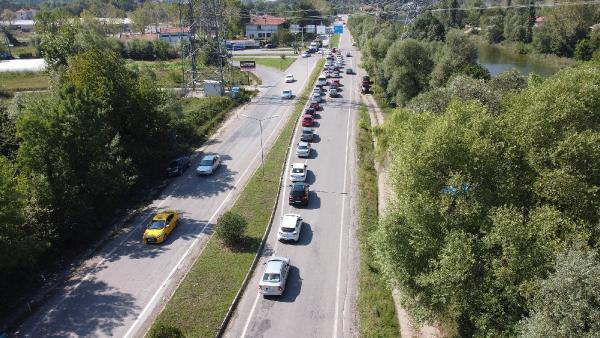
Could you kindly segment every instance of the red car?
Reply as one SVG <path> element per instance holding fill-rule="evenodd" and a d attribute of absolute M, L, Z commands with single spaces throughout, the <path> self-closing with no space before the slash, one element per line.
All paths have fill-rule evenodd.
<path fill-rule="evenodd" d="M 340 81 L 339 79 L 335 79 L 331 82 L 334 84 L 338 86 L 338 87 L 341 86 Z"/>
<path fill-rule="evenodd" d="M 309 107 L 315 109 L 317 111 L 319 111 L 321 108 L 319 104 L 320 103 L 315 102 L 311 102 Z"/>
<path fill-rule="evenodd" d="M 302 126 L 307 127 L 312 127 L 314 123 L 314 118 L 310 115 L 304 115 L 302 118 Z"/>

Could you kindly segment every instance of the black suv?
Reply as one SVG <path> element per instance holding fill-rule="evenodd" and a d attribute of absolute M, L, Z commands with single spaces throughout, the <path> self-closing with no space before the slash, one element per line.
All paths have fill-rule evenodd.
<path fill-rule="evenodd" d="M 178 176 L 182 175 L 185 170 L 190 167 L 191 163 L 189 156 L 184 156 L 171 161 L 168 167 L 166 172 L 167 176 L 171 177 L 172 176 Z"/>
<path fill-rule="evenodd" d="M 301 141 L 308 142 L 313 141 L 314 135 L 313 129 L 308 127 L 304 127 L 302 128 Z"/>
<path fill-rule="evenodd" d="M 290 185 L 289 204 L 292 205 L 301 205 L 306 206 L 309 202 L 309 185 L 305 183 L 298 182 Z"/>

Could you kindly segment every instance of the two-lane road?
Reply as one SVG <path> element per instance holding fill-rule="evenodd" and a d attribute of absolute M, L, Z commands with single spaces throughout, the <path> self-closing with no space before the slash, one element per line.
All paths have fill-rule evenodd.
<path fill-rule="evenodd" d="M 355 201 L 356 159 L 355 144 L 357 113 L 360 97 L 358 90 L 359 79 L 357 75 L 342 75 L 342 98 L 327 98 L 315 129 L 318 137 L 313 144 L 313 155 L 307 160 L 298 158 L 292 150 L 287 167 L 293 162 L 306 162 L 309 170 L 307 181 L 312 187 L 309 206 L 301 208 L 290 207 L 287 202 L 289 178 L 284 184 L 275 220 L 261 260 L 242 298 L 225 335 L 231 337 L 350 337 L 356 335 L 355 319 L 356 277 L 358 265 L 358 251 L 356 237 L 357 216 L 353 213 Z M 277 298 L 264 298 L 258 292 L 258 284 L 263 272 L 262 263 L 273 253 L 282 256 L 289 257 L 292 262 L 284 296 Z M 297 213 L 303 217 L 305 223 L 298 243 L 283 244 L 276 241 L 280 216 L 288 212 Z M 352 51 L 350 34 L 346 32 L 341 36 L 340 45 L 343 52 Z M 357 68 L 358 64 L 355 57 L 345 57 L 346 67 Z"/>
<path fill-rule="evenodd" d="M 220 153 L 224 163 L 212 177 L 197 177 L 194 170 L 198 157 L 184 175 L 175 179 L 151 205 L 146 212 L 135 218 L 129 227 L 119 234 L 82 265 L 76 273 L 21 325 L 15 335 L 21 337 L 75 337 L 104 336 L 131 337 L 143 335 L 163 303 L 172 293 L 178 281 L 183 277 L 189 266 L 201 251 L 210 236 L 212 227 L 220 214 L 227 210 L 244 184 L 260 163 L 260 138 L 259 125 L 255 120 L 244 118 L 240 114 L 258 118 L 280 115 L 263 123 L 265 147 L 269 147 L 276 138 L 293 109 L 293 101 L 281 101 L 280 96 L 283 89 L 292 89 L 294 93 L 299 93 L 307 81 L 307 77 L 316 63 L 316 58 L 297 59 L 286 72 L 294 75 L 297 81 L 290 84 L 284 84 L 284 73 L 267 68 L 257 67 L 258 75 L 262 78 L 261 95 L 251 103 L 238 110 L 203 148 L 201 153 Z M 163 245 L 144 245 L 141 240 L 145 224 L 156 210 L 177 209 L 182 215 L 182 220 Z"/>

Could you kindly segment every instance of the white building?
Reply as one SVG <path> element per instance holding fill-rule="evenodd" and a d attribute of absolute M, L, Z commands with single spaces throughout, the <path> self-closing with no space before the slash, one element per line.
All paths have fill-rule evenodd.
<path fill-rule="evenodd" d="M 283 18 L 267 15 L 261 15 L 257 16 L 252 16 L 250 22 L 251 23 L 246 24 L 246 38 L 250 39 L 254 39 L 263 40 L 269 39 L 285 24 L 286 20 Z"/>

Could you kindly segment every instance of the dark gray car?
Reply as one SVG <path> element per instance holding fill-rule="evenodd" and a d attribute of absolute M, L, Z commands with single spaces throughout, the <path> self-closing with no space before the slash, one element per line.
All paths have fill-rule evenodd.
<path fill-rule="evenodd" d="M 172 161 L 169 165 L 166 172 L 167 176 L 171 177 L 174 176 L 180 176 L 191 164 L 190 158 L 188 156 L 184 156 Z"/>
<path fill-rule="evenodd" d="M 303 127 L 302 129 L 301 140 L 302 141 L 308 142 L 313 140 L 314 136 L 314 132 L 312 128 L 307 127 Z"/>

